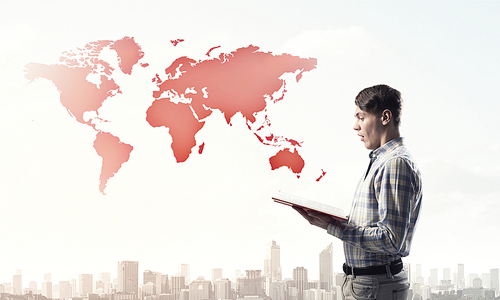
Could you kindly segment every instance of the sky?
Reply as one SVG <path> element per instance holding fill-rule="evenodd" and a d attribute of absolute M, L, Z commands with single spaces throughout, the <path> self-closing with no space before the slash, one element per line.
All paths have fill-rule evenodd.
<path fill-rule="evenodd" d="M 490 1 L 175 1 L 19 1 L 0 4 L 0 83 L 0 229 L 0 283 L 10 282 L 18 269 L 22 269 L 25 288 L 29 281 L 43 282 L 43 273 L 51 273 L 54 282 L 76 278 L 78 274 L 108 272 L 115 278 L 118 260 L 139 260 L 139 268 L 175 275 L 179 264 L 190 264 L 191 278 L 209 277 L 211 268 L 223 268 L 225 277 L 232 278 L 234 270 L 263 269 L 266 244 L 274 240 L 280 245 L 283 276 L 290 278 L 295 267 L 307 267 L 311 279 L 318 279 L 318 254 L 333 242 L 335 267 L 340 274 L 343 261 L 342 243 L 302 219 L 296 212 L 271 200 L 272 194 L 282 190 L 349 210 L 356 183 L 368 164 L 368 152 L 353 131 L 354 98 L 364 87 L 385 83 L 401 91 L 404 101 L 401 131 L 422 172 L 424 187 L 423 207 L 408 262 L 428 268 L 452 268 L 464 263 L 466 273 L 488 273 L 491 268 L 500 268 L 499 206 L 500 143 L 496 116 L 499 110 L 500 54 L 500 2 Z M 305 74 L 299 82 L 287 81 L 287 91 L 283 100 L 267 108 L 273 132 L 304 142 L 300 152 L 306 164 L 300 178 L 285 168 L 272 171 L 268 161 L 274 150 L 259 143 L 238 114 L 226 125 L 222 114 L 214 113 L 196 138 L 206 143 L 204 152 L 178 164 L 172 154 L 168 132 L 165 128 L 151 128 L 144 122 L 145 112 L 153 100 L 151 74 L 160 73 L 181 55 L 201 60 L 209 49 L 219 45 L 218 52 L 227 53 L 249 45 L 259 46 L 261 51 L 318 58 L 317 68 Z M 92 146 L 96 131 L 77 122 L 60 103 L 58 90 L 45 78 L 30 82 L 24 78 L 23 68 L 28 62 L 57 63 L 62 52 L 99 40 L 115 40 L 130 35 L 141 46 L 150 67 L 134 69 L 134 77 L 119 77 L 124 93 L 104 103 L 100 114 L 110 120 L 109 129 L 135 147 L 130 159 L 110 181 L 104 196 L 97 190 L 101 161 Z M 175 39 L 186 40 L 174 48 L 170 41 Z M 320 182 L 315 181 L 323 169 L 327 173 Z"/>

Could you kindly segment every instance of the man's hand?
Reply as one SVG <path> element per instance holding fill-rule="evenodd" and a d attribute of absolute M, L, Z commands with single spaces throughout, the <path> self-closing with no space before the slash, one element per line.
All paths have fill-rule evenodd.
<path fill-rule="evenodd" d="M 326 230 L 329 224 L 332 220 L 333 219 L 331 216 L 318 212 L 295 206 L 291 206 L 300 214 L 312 225 L 313 225 L 317 226 Z"/>

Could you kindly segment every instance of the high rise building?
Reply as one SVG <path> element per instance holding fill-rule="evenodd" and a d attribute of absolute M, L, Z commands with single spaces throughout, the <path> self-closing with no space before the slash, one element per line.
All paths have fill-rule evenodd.
<path fill-rule="evenodd" d="M 156 294 L 159 295 L 164 294 L 168 294 L 169 292 L 168 275 L 166 274 L 158 274 L 156 277 Z"/>
<path fill-rule="evenodd" d="M 269 291 L 268 296 L 273 300 L 283 300 L 287 299 L 287 285 L 285 281 L 276 281 L 270 283 Z"/>
<path fill-rule="evenodd" d="M 154 282 L 148 281 L 148 282 L 143 284 L 140 289 L 141 291 L 141 299 L 145 299 L 147 297 L 151 297 L 155 295 L 156 286 Z"/>
<path fill-rule="evenodd" d="M 265 277 L 263 277 L 260 270 L 246 270 L 246 276 L 237 280 L 237 298 L 244 298 L 249 296 L 258 297 L 265 297 L 265 286 L 264 282 Z"/>
<path fill-rule="evenodd" d="M 264 262 L 264 275 L 272 281 L 280 281 L 282 278 L 282 273 L 280 263 L 280 247 L 274 240 L 266 245 L 266 258 Z"/>
<path fill-rule="evenodd" d="M 211 281 L 205 280 L 205 278 L 203 277 L 198 277 L 198 278 L 189 284 L 189 300 L 199 300 L 210 299 L 212 298 L 211 294 L 212 290 L 212 285 Z"/>
<path fill-rule="evenodd" d="M 211 270 L 211 278 L 212 284 L 215 284 L 216 280 L 217 280 L 223 277 L 223 270 L 220 268 L 215 268 Z"/>
<path fill-rule="evenodd" d="M 79 277 L 79 295 L 82 297 L 88 296 L 93 293 L 93 275 L 91 274 L 80 274 Z"/>
<path fill-rule="evenodd" d="M 482 283 L 482 287 L 486 289 L 491 289 L 491 282 L 490 273 L 483 273 L 481 276 Z"/>
<path fill-rule="evenodd" d="M 171 293 L 173 296 L 174 300 L 178 300 L 180 296 L 180 292 L 186 288 L 185 277 L 181 275 L 175 275 L 171 277 Z"/>
<path fill-rule="evenodd" d="M 45 281 L 43 282 L 42 283 L 42 295 L 48 298 L 52 298 L 52 282 L 50 281 Z"/>
<path fill-rule="evenodd" d="M 122 261 L 118 263 L 118 283 L 117 292 L 133 294 L 138 295 L 138 290 L 139 284 L 138 285 L 139 272 L 138 274 L 139 262 L 137 261 Z"/>
<path fill-rule="evenodd" d="M 111 274 L 106 272 L 102 272 L 104 273 L 99 273 L 99 280 L 105 283 L 111 283 Z"/>
<path fill-rule="evenodd" d="M 438 269 L 436 268 L 430 270 L 430 282 L 429 282 L 432 288 L 436 287 L 439 283 L 438 273 Z"/>
<path fill-rule="evenodd" d="M 334 281 L 333 262 L 333 245 L 332 243 L 324 249 L 319 255 L 319 288 L 328 291 L 332 291 L 334 284 L 333 279 Z"/>
<path fill-rule="evenodd" d="M 446 268 L 444 269 L 443 270 L 443 280 L 446 281 L 451 281 L 452 279 L 451 274 L 451 270 L 450 268 Z"/>
<path fill-rule="evenodd" d="M 217 299 L 232 299 L 232 295 L 231 282 L 229 279 L 225 278 L 220 278 L 215 280 L 214 289 L 214 298 Z"/>
<path fill-rule="evenodd" d="M 490 288 L 496 291 L 495 292 L 497 295 L 500 291 L 500 278 L 499 269 L 491 269 L 490 272 Z"/>
<path fill-rule="evenodd" d="M 38 286 L 36 281 L 30 281 L 29 284 L 29 289 L 33 294 L 37 294 L 39 293 L 38 290 Z"/>
<path fill-rule="evenodd" d="M 303 267 L 297 267 L 297 268 L 293 270 L 293 277 L 295 285 L 297 289 L 297 300 L 302 300 L 304 299 L 303 295 L 304 295 L 303 291 L 308 289 L 308 274 L 307 270 Z"/>
<path fill-rule="evenodd" d="M 65 299 L 72 298 L 73 296 L 72 286 L 71 285 L 69 281 L 59 281 L 59 298 L 61 299 Z"/>
<path fill-rule="evenodd" d="M 185 282 L 187 285 L 190 281 L 190 266 L 187 264 L 182 264 L 180 265 L 179 266 L 179 274 L 185 278 Z"/>
<path fill-rule="evenodd" d="M 147 284 L 149 282 L 156 283 L 156 275 L 161 273 L 157 272 L 154 272 L 149 270 L 145 270 L 143 273 L 143 284 Z"/>
<path fill-rule="evenodd" d="M 458 264 L 457 271 L 457 280 L 456 284 L 458 288 L 464 288 L 465 286 L 465 271 L 464 264 Z"/>
<path fill-rule="evenodd" d="M 22 275 L 22 271 L 21 270 L 17 270 L 17 274 L 13 276 L 13 294 L 16 295 L 22 295 L 23 293 Z"/>

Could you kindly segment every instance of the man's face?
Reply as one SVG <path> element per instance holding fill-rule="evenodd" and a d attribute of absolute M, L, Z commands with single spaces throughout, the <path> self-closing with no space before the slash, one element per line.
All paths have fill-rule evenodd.
<path fill-rule="evenodd" d="M 361 141 L 364 142 L 366 149 L 373 150 L 378 148 L 381 146 L 382 136 L 383 131 L 382 118 L 375 115 L 371 113 L 363 111 L 358 107 L 356 107 L 355 114 L 356 121 L 353 128 L 359 134 L 357 135 L 361 137 Z"/>

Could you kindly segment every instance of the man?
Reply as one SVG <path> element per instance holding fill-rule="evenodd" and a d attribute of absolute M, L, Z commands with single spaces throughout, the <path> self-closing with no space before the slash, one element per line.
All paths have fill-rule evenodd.
<path fill-rule="evenodd" d="M 420 173 L 411 155 L 404 144 L 399 130 L 402 101 L 400 92 L 386 85 L 378 85 L 362 90 L 355 99 L 356 108 L 354 129 L 367 149 L 371 150 L 369 167 L 360 180 L 355 193 L 348 221 L 340 222 L 325 214 L 295 207 L 297 211 L 313 225 L 320 227 L 343 241 L 346 261 L 343 268 L 345 274 L 342 289 L 343 299 L 406 299 L 409 287 L 408 278 L 401 259 L 409 254 L 412 239 L 421 206 L 422 188 Z"/>

